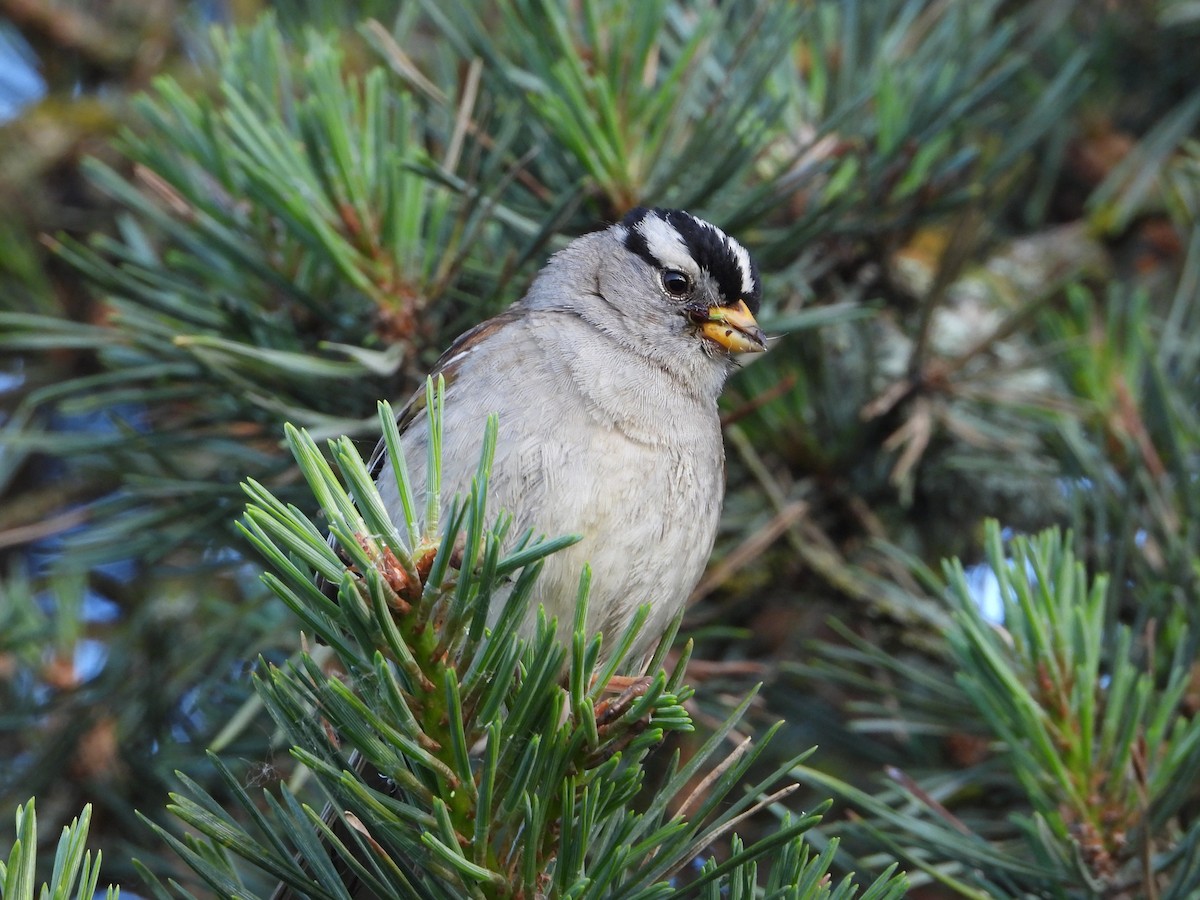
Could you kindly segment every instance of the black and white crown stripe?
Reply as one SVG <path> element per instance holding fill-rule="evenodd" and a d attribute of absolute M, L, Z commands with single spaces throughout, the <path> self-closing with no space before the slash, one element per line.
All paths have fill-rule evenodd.
<path fill-rule="evenodd" d="M 639 207 L 629 212 L 616 228 L 625 246 L 655 267 L 672 268 L 694 275 L 705 271 L 715 280 L 726 302 L 731 305 L 743 299 L 753 313 L 757 313 L 761 296 L 761 286 L 756 266 L 743 246 L 710 223 L 681 210 Z"/>

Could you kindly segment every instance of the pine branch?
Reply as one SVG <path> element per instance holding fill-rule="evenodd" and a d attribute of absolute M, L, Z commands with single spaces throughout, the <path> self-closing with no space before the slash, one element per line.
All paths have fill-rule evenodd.
<path fill-rule="evenodd" d="M 7 900 L 32 900 L 36 898 L 62 900 L 72 897 L 82 900 L 97 897 L 102 855 L 85 849 L 91 818 L 91 805 L 85 806 L 81 814 L 63 828 L 57 844 L 52 877 L 37 888 L 35 864 L 38 856 L 38 835 L 34 799 L 16 808 L 16 836 L 6 860 L 0 857 L 0 895 Z M 120 891 L 110 885 L 106 890 L 106 900 L 117 900 Z"/>
<path fill-rule="evenodd" d="M 1003 545 L 995 522 L 988 525 L 988 559 L 1002 603 L 1001 627 L 985 619 L 960 563 L 947 562 L 945 591 L 955 616 L 947 637 L 961 695 L 954 702 L 979 722 L 991 740 L 993 753 L 957 777 L 912 778 L 897 769 L 892 772 L 895 787 L 875 795 L 806 767 L 795 775 L 849 799 L 870 815 L 865 826 L 884 847 L 967 896 L 1015 896 L 1040 884 L 1099 893 L 1130 890 L 1141 896 L 1185 897 L 1199 885 L 1182 849 L 1194 845 L 1200 831 L 1179 815 L 1191 798 L 1186 789 L 1200 770 L 1200 724 L 1189 712 L 1185 695 L 1192 680 L 1188 631 L 1180 614 L 1138 639 L 1127 626 L 1110 629 L 1107 606 L 1113 599 L 1105 576 L 1090 579 L 1070 549 L 1071 538 L 1055 531 Z M 983 781 L 999 777 L 1020 795 L 1001 833 L 988 833 L 995 809 L 973 810 L 968 795 Z M 899 730 L 918 724 L 889 712 L 890 727 Z M 863 647 L 860 658 L 887 665 L 879 651 Z M 901 690 L 915 697 L 916 682 Z M 908 677 L 904 665 L 896 664 L 897 675 Z M 971 727 L 960 717 L 959 730 Z"/>
<path fill-rule="evenodd" d="M 211 849 L 167 838 L 220 896 L 247 895 L 235 870 L 215 852 L 221 847 L 310 896 L 340 897 L 350 874 L 379 896 L 671 897 L 670 879 L 747 817 L 782 797 L 769 786 L 802 757 L 793 758 L 735 800 L 734 793 L 770 743 L 774 730 L 719 763 L 722 742 L 749 706 L 750 697 L 685 765 L 676 757 L 663 784 L 649 788 L 643 763 L 670 734 L 694 727 L 682 704 L 692 693 L 681 683 L 686 657 L 670 672 L 652 672 L 635 695 L 605 699 L 605 685 L 623 666 L 645 612 L 602 654 L 602 638 L 585 634 L 588 577 L 583 575 L 572 647 L 557 645 L 556 624 L 540 615 L 530 633 L 528 598 L 542 558 L 575 540 L 508 536 L 505 516 L 488 512 L 486 494 L 497 424 L 489 423 L 470 495 L 456 499 L 435 534 L 410 500 L 404 522 L 390 522 L 354 445 L 344 438 L 331 443 L 332 466 L 305 432 L 289 429 L 289 442 L 303 475 L 327 514 L 332 543 L 303 515 L 251 482 L 243 531 L 269 562 L 268 585 L 334 653 L 340 669 L 333 675 L 304 652 L 284 668 L 265 665 L 255 677 L 258 694 L 332 804 L 330 824 L 285 794 L 263 814 L 224 764 L 217 765 L 232 795 L 247 811 L 259 837 L 233 822 L 195 782 L 174 799 L 173 812 L 205 836 Z M 833 857 L 811 858 L 798 842 L 820 817 L 811 813 L 786 821 L 774 834 L 746 847 L 734 838 L 728 859 L 707 864 L 681 885 L 754 885 L 756 861 L 770 858 L 779 896 L 846 896 L 850 881 L 831 892 L 821 880 Z M 394 434 L 387 446 L 404 494 L 414 495 Z M 427 387 L 432 434 L 440 427 L 440 391 Z M 880 896 L 898 896 L 903 884 L 889 873 L 875 885 Z M 318 574 L 336 588 L 336 601 L 313 585 Z M 386 434 L 394 413 L 380 404 Z M 435 439 L 431 473 L 441 468 Z M 714 766 L 700 789 L 694 779 Z"/>

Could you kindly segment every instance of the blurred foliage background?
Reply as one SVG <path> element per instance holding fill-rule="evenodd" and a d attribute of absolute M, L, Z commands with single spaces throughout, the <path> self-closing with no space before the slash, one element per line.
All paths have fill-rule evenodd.
<path fill-rule="evenodd" d="M 35 793 L 43 825 L 56 828 L 92 802 L 91 839 L 106 849 L 106 878 L 136 886 L 131 855 L 161 874 L 179 867 L 133 810 L 172 828 L 162 804 L 180 769 L 220 799 L 226 792 L 204 750 L 241 762 L 245 784 L 270 786 L 291 773 L 286 747 L 250 698 L 255 659 L 284 660 L 299 646 L 298 626 L 258 582 L 259 563 L 234 529 L 246 476 L 315 513 L 281 437 L 283 422 L 374 444 L 376 399 L 405 399 L 453 336 L 514 301 L 550 251 L 638 204 L 688 207 L 743 240 L 763 268 L 771 351 L 736 374 L 724 399 L 729 482 L 721 537 L 682 629 L 694 638 L 692 715 L 704 727 L 764 680 L 748 727 L 784 720 L 781 757 L 818 744 L 792 809 L 840 798 L 815 839 L 841 834 L 840 866 L 875 872 L 899 858 L 923 896 L 1183 896 L 1200 889 L 1195 715 L 1200 699 L 1196 648 L 1200 423 L 1200 83 L 1194 63 L 1200 8 L 1187 0 L 808 0 L 804 2 L 536 0 L 264 5 L 253 2 L 0 0 L 0 279 L 0 820 Z M 1066 541 L 1003 549 L 1003 539 L 1055 525 L 1070 528 Z M 1035 586 L 1024 600 L 1006 578 Z"/>

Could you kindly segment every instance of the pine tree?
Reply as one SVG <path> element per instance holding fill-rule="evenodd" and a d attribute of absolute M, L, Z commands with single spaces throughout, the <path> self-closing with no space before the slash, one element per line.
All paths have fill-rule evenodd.
<path fill-rule="evenodd" d="M 885 873 L 897 860 L 913 884 L 942 895 L 1187 898 L 1198 891 L 1195 511 L 1200 87 L 1188 59 L 1200 20 L 1188 2 L 1115 7 L 1029 0 L 1028 3 L 472 0 L 328 10 L 323 3 L 208 31 L 198 14 L 173 33 L 170 5 L 121 23 L 120 11 L 65 4 L 42 16 L 23 4 L 0 5 L 5 32 L 42 63 L 48 94 L 0 130 L 0 807 L 37 799 L 42 816 L 64 821 L 92 802 L 91 838 L 105 848 L 106 872 L 127 885 L 174 877 L 192 890 L 268 891 L 273 880 L 339 883 L 323 862 L 298 870 L 292 854 L 323 859 L 320 807 L 325 797 L 352 812 L 375 869 L 356 873 L 400 894 L 404 878 L 433 878 L 447 896 L 500 890 L 495 878 L 603 897 L 642 865 L 634 891 L 699 880 L 698 894 L 815 896 L 824 873 L 855 872 L 872 897 L 901 890 Z M 512 302 L 546 254 L 635 203 L 683 206 L 724 226 L 752 248 L 768 280 L 764 321 L 772 351 L 735 376 L 724 408 L 729 471 L 724 527 L 668 667 L 602 739 L 590 636 L 570 646 L 471 645 L 471 631 L 447 633 L 465 655 L 503 654 L 527 700 L 425 671 L 450 724 L 433 758 L 407 744 L 430 736 L 405 697 L 420 683 L 383 548 L 362 549 L 347 498 L 369 500 L 353 445 L 341 435 L 372 444 L 378 399 L 409 396 L 451 337 Z M 467 834 L 466 773 L 498 773 L 497 710 L 521 701 L 533 723 L 521 736 L 560 749 L 545 806 L 526 808 L 520 784 L 497 781 L 490 808 L 504 813 Z M 386 548 L 404 569 L 406 552 L 450 564 L 443 543 L 463 529 L 485 561 L 481 570 L 441 569 L 442 599 L 465 623 L 498 565 L 481 492 L 439 534 L 413 521 Z M 31 806 L 21 812 L 4 897 L 32 892 Z M 405 746 L 410 780 L 388 795 L 353 774 L 352 745 L 395 772 Z M 601 867 L 633 816 L 644 855 Z M 360 590 L 323 539 L 332 529 L 367 583 Z M 329 608 L 309 577 L 317 571 L 355 602 Z M 559 658 L 572 673 L 561 685 L 538 660 Z"/>

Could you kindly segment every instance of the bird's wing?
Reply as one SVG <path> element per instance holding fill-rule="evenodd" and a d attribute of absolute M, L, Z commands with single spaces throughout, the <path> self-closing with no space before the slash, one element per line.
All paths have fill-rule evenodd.
<path fill-rule="evenodd" d="M 439 358 L 429 374 L 435 381 L 440 375 L 449 390 L 469 355 L 508 324 L 520 318 L 523 312 L 519 306 L 513 306 L 490 319 L 486 320 L 460 335 Z M 423 384 L 414 392 L 396 418 L 398 429 L 402 436 L 418 422 L 423 421 L 427 400 L 426 390 Z M 369 461 L 368 470 L 373 478 L 378 479 L 386 454 L 386 443 L 381 439 L 377 444 Z"/>

